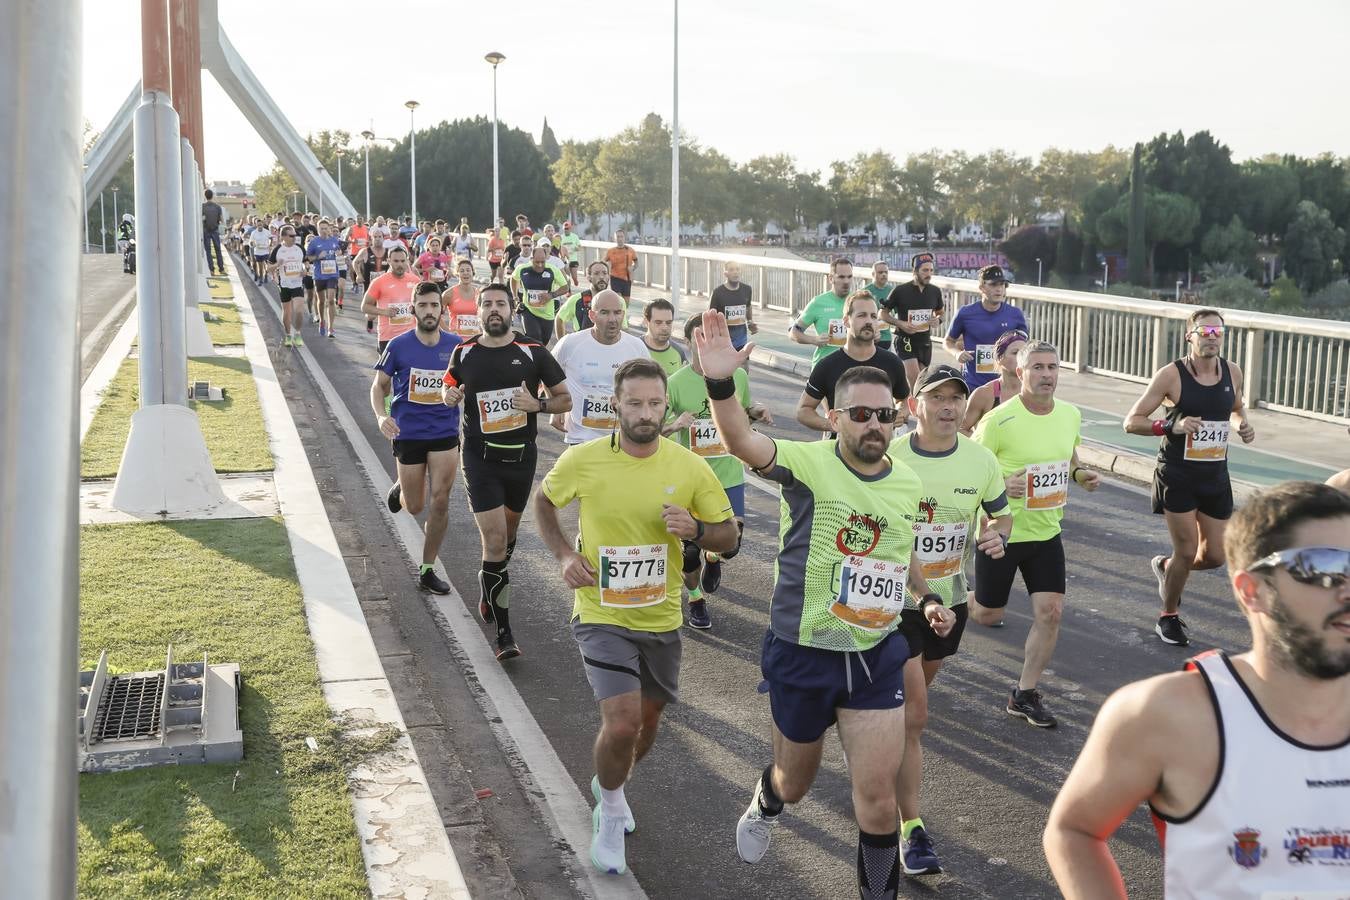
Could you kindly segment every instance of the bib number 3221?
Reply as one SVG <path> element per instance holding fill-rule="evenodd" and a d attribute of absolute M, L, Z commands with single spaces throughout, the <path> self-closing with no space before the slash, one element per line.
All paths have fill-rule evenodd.
<path fill-rule="evenodd" d="M 845 558 L 841 567 L 838 594 L 829 611 L 839 620 L 862 629 L 878 631 L 889 628 L 901 614 L 903 609 L 908 565 L 851 555 Z"/>
<path fill-rule="evenodd" d="M 1065 460 L 1050 463 L 1028 464 L 1026 468 L 1026 489 L 1025 508 L 1029 510 L 1050 510 L 1064 507 L 1067 502 L 1069 474 L 1069 461 Z"/>

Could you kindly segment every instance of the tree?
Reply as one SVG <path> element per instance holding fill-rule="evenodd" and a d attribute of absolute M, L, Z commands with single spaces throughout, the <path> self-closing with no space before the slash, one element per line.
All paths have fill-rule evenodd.
<path fill-rule="evenodd" d="M 1122 182 L 1127 175 L 1130 158 L 1125 151 L 1110 145 L 1097 153 L 1061 150 L 1053 147 L 1043 151 L 1033 173 L 1037 193 L 1043 209 L 1058 211 L 1066 215 L 1081 214 L 1083 201 L 1100 184 Z"/>
<path fill-rule="evenodd" d="M 1335 225 L 1329 211 L 1308 200 L 1303 200 L 1297 205 L 1294 217 L 1284 238 L 1284 260 L 1286 271 L 1293 277 L 1304 292 L 1313 293 L 1331 281 L 1336 261 L 1340 259 L 1346 245 L 1346 231 Z"/>
<path fill-rule="evenodd" d="M 1066 214 L 1058 234 L 1054 256 L 1054 267 L 1061 275 L 1068 276 L 1078 275 L 1082 272 L 1081 257 L 1083 250 L 1083 240 L 1079 233 L 1074 230 L 1071 214 Z"/>
<path fill-rule="evenodd" d="M 1145 194 L 1144 237 L 1148 262 L 1147 281 L 1152 283 L 1157 250 L 1163 246 L 1187 246 L 1193 239 L 1200 215 L 1197 205 L 1187 197 L 1149 187 Z M 1096 230 L 1099 243 L 1104 248 L 1120 248 L 1126 243 L 1131 195 L 1127 193 L 1109 210 L 1098 217 Z"/>
<path fill-rule="evenodd" d="M 1238 214 L 1248 229 L 1263 237 L 1274 238 L 1284 234 L 1292 220 L 1300 195 L 1299 177 L 1292 168 L 1277 161 L 1250 161 L 1241 165 L 1238 183 Z"/>
<path fill-rule="evenodd" d="M 560 147 L 559 158 L 549 167 L 558 198 L 554 214 L 556 218 L 574 219 L 581 216 L 592 218 L 608 211 L 600 187 L 600 177 L 595 163 L 600 147 L 600 140 L 585 142 L 567 141 Z"/>
<path fill-rule="evenodd" d="M 1146 221 L 1146 188 L 1143 180 L 1141 159 L 1142 145 L 1136 144 L 1133 152 L 1129 188 L 1129 203 L 1127 219 L 1127 281 L 1133 284 L 1143 284 L 1145 276 L 1145 261 L 1144 256 Z"/>
<path fill-rule="evenodd" d="M 685 222 L 702 224 L 708 231 L 720 227 L 725 239 L 725 223 L 740 214 L 736 168 L 727 157 L 715 150 L 704 150 L 693 146 L 682 150 L 681 178 L 682 184 L 681 211 Z"/>
<path fill-rule="evenodd" d="M 1273 282 L 1270 289 L 1268 307 L 1273 310 L 1284 312 L 1300 309 L 1303 305 L 1303 295 L 1297 284 L 1287 275 L 1282 275 Z"/>
<path fill-rule="evenodd" d="M 1289 156 L 1285 157 L 1285 164 L 1293 170 L 1300 183 L 1299 196 L 1301 200 L 1309 200 L 1328 211 L 1335 226 L 1350 230 L 1350 161 L 1338 159 L 1327 152 L 1313 159 L 1305 159 Z"/>
<path fill-rule="evenodd" d="M 1201 241 L 1201 258 L 1206 262 L 1231 264 L 1240 272 L 1245 273 L 1251 269 L 1258 249 L 1258 243 L 1256 235 L 1245 227 L 1243 221 L 1238 215 L 1234 215 L 1227 225 L 1213 225 L 1206 231 Z"/>
<path fill-rule="evenodd" d="M 1038 268 L 1037 259 L 1039 259 L 1042 272 L 1050 270 L 1055 263 L 1055 242 L 1044 227 L 1037 225 L 1024 225 L 1015 231 L 998 245 L 998 249 L 1009 258 L 1020 281 L 1024 283 L 1031 283 Z"/>
<path fill-rule="evenodd" d="M 910 155 L 899 173 L 899 187 L 908 202 L 911 224 L 917 223 L 923 227 L 925 243 L 931 247 L 930 236 L 933 232 L 933 226 L 947 203 L 946 187 L 940 180 L 943 163 L 942 154 L 935 149 L 922 154 Z"/>
<path fill-rule="evenodd" d="M 549 125 L 546 116 L 543 123 L 539 145 L 541 151 L 550 164 L 554 163 L 560 158 L 561 150 L 553 131 Z"/>
<path fill-rule="evenodd" d="M 860 153 L 843 166 L 845 175 L 842 189 L 861 216 L 875 223 L 885 222 L 893 228 L 905 217 L 906 208 L 903 204 L 900 186 L 900 172 L 892 156 L 884 151 L 875 151 L 869 154 Z"/>
<path fill-rule="evenodd" d="M 670 132 L 658 114 L 649 113 L 638 126 L 625 129 L 618 135 L 602 142 L 596 163 L 608 211 L 631 212 L 639 232 L 645 214 L 668 211 L 670 194 Z"/>
<path fill-rule="evenodd" d="M 794 159 L 786 154 L 756 156 L 739 169 L 743 176 L 738 179 L 742 206 L 740 220 L 756 232 L 767 232 L 770 224 L 775 223 L 785 231 L 795 230 L 800 220 L 796 180 L 798 176 Z"/>

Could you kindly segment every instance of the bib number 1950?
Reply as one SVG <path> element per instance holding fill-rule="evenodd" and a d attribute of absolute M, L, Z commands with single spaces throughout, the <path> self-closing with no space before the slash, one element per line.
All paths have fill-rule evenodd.
<path fill-rule="evenodd" d="M 841 567 L 837 597 L 829 610 L 835 617 L 848 624 L 868 630 L 884 630 L 892 625 L 903 610 L 908 565 L 851 555 L 845 558 Z"/>

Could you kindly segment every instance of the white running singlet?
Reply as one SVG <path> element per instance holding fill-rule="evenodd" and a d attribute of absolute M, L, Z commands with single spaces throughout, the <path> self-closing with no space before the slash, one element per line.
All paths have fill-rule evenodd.
<path fill-rule="evenodd" d="M 1350 737 L 1336 745 L 1316 747 L 1303 744 L 1284 734 L 1269 720 L 1221 650 L 1197 655 L 1187 667 L 1198 669 L 1206 681 L 1220 724 L 1220 762 L 1214 785 L 1195 813 L 1179 819 L 1152 812 L 1164 853 L 1165 897 L 1169 900 L 1212 898 L 1263 900 L 1315 900 L 1350 894 Z"/>

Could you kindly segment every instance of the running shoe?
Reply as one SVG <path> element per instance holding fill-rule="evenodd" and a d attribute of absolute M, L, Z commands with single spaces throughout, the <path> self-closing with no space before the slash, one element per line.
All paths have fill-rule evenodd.
<path fill-rule="evenodd" d="M 1006 709 L 1008 714 L 1022 717 L 1035 726 L 1043 728 L 1052 728 L 1056 726 L 1057 722 L 1054 716 L 1045 711 L 1039 692 L 1035 689 L 1025 690 L 1014 688 L 1010 696 Z"/>
<path fill-rule="evenodd" d="M 939 874 L 943 871 L 931 840 L 923 826 L 914 828 L 906 844 L 903 856 L 903 868 L 906 875 L 924 875 Z"/>
<path fill-rule="evenodd" d="M 401 497 L 401 482 L 395 481 L 389 490 L 386 495 L 386 500 L 389 510 L 394 513 L 398 513 L 402 510 Z"/>
<path fill-rule="evenodd" d="M 304 346 L 304 342 L 302 336 L 298 333 L 296 333 L 293 338 L 293 342 L 292 346 L 299 347 Z"/>
<path fill-rule="evenodd" d="M 331 339 L 335 339 L 336 335 L 334 330 L 330 328 L 327 335 Z"/>
<path fill-rule="evenodd" d="M 282 346 L 285 347 L 292 347 L 292 339 L 291 335 L 287 334 L 283 337 Z"/>
<path fill-rule="evenodd" d="M 449 594 L 451 590 L 451 586 L 437 575 L 433 569 L 429 569 L 419 575 L 419 583 L 421 587 L 433 593 L 441 595 Z"/>
<path fill-rule="evenodd" d="M 712 622 L 707 610 L 705 600 L 699 600 L 689 602 L 689 612 L 688 623 L 690 627 L 702 630 L 706 630 L 712 628 Z"/>
<path fill-rule="evenodd" d="M 769 848 L 773 829 L 778 823 L 779 815 L 769 816 L 764 813 L 760 803 L 763 786 L 762 777 L 757 777 L 755 789 L 749 805 L 737 823 L 736 834 L 737 853 L 743 861 L 753 864 L 760 862 L 766 854 Z"/>
<path fill-rule="evenodd" d="M 374 331 L 374 320 L 368 319 L 366 323 L 366 329 L 368 333 Z"/>
<path fill-rule="evenodd" d="M 497 648 L 495 652 L 496 658 L 499 662 L 520 657 L 522 654 L 511 633 L 509 631 L 498 635 L 497 642 Z"/>
<path fill-rule="evenodd" d="M 710 594 L 715 593 L 720 585 L 722 570 L 722 560 L 710 561 L 705 558 L 705 562 L 701 577 L 701 588 L 704 593 Z"/>
<path fill-rule="evenodd" d="M 1177 614 L 1160 616 L 1155 627 L 1155 632 L 1164 643 L 1177 646 L 1187 646 L 1189 642 L 1185 624 Z"/>
<path fill-rule="evenodd" d="M 1165 577 L 1165 564 L 1168 558 L 1164 556 L 1153 556 L 1150 561 L 1150 567 L 1158 583 L 1158 594 L 1161 601 L 1166 604 Z"/>
<path fill-rule="evenodd" d="M 319 331 L 319 335 L 321 338 L 327 336 L 327 332 L 326 327 L 320 326 Z"/>
<path fill-rule="evenodd" d="M 624 820 L 620 817 L 608 817 L 603 815 L 601 806 L 597 805 L 593 811 L 593 834 L 590 855 L 591 861 L 601 872 L 618 875 L 627 872 L 624 841 Z"/>
<path fill-rule="evenodd" d="M 625 798 L 624 815 L 624 830 L 625 834 L 630 834 L 635 832 L 636 828 L 635 820 Z M 598 780 L 598 775 L 593 775 L 591 786 L 592 795 L 598 805 L 601 801 L 601 789 Z"/>

